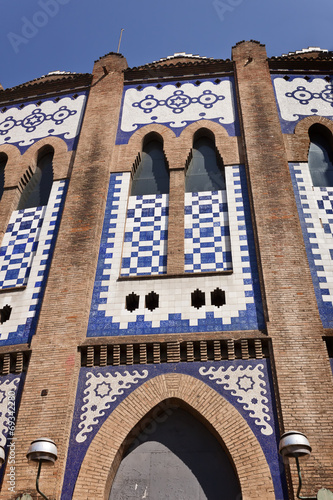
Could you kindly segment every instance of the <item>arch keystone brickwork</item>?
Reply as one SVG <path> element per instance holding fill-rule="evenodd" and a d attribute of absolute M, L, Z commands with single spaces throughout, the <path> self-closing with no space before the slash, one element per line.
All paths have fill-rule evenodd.
<path fill-rule="evenodd" d="M 143 417 L 164 400 L 172 398 L 179 400 L 205 423 L 227 449 L 238 475 L 241 487 L 243 500 L 252 500 L 256 499 L 275 500 L 272 478 L 269 467 L 260 445 L 255 436 L 244 419 L 234 407 L 215 391 L 199 380 L 187 375 L 172 373 L 158 376 L 142 385 L 134 391 L 118 406 L 101 427 L 91 444 L 82 463 L 72 499 L 77 500 L 96 498 L 108 500 L 112 482 L 122 458 L 125 448 L 125 441 L 127 436 Z"/>

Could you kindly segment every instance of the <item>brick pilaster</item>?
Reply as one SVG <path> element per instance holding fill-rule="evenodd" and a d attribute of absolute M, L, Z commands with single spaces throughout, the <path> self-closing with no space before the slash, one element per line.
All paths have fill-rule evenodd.
<path fill-rule="evenodd" d="M 175 274 L 184 273 L 184 203 L 185 181 L 184 169 L 175 170 L 171 169 L 170 174 L 169 208 L 168 237 L 168 250 L 167 273 L 170 274 Z"/>
<path fill-rule="evenodd" d="M 110 163 L 114 146 L 123 86 L 123 70 L 126 66 L 126 60 L 120 55 L 111 54 L 96 62 L 93 73 L 93 82 L 88 101 L 56 246 L 51 267 L 36 334 L 32 341 L 32 353 L 17 421 L 15 436 L 18 444 L 16 458 L 16 495 L 12 495 L 7 491 L 5 481 L 1 495 L 2 499 L 17 498 L 19 494 L 35 491 L 36 466 L 28 464 L 25 455 L 31 441 L 39 437 L 48 436 L 57 443 L 59 455 L 54 467 L 43 466 L 39 488 L 50 498 L 60 498 L 66 462 L 80 362 L 77 347 L 85 338 L 86 334 L 99 248 L 109 181 Z M 42 389 L 47 389 L 47 395 L 41 396 Z"/>
<path fill-rule="evenodd" d="M 303 469 L 304 483 L 303 495 L 315 494 L 321 486 L 333 488 L 333 444 L 332 440 L 333 416 L 333 388 L 331 371 L 325 346 L 322 338 L 323 330 L 318 311 L 289 172 L 286 153 L 264 46 L 255 41 L 238 43 L 233 49 L 233 59 L 235 64 L 238 98 L 247 158 L 248 177 L 253 199 L 253 205 L 268 314 L 268 333 L 272 338 L 277 380 L 280 394 L 284 430 L 299 430 L 307 435 L 313 448 L 312 457 Z M 293 466 L 293 486 L 295 492 L 298 483 Z"/>

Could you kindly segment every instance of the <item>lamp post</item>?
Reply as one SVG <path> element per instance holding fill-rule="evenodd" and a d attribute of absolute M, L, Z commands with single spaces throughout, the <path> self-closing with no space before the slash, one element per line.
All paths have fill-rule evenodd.
<path fill-rule="evenodd" d="M 28 460 L 39 461 L 38 470 L 36 480 L 36 491 L 46 500 L 50 500 L 39 490 L 39 479 L 41 470 L 42 462 L 50 462 L 54 463 L 57 458 L 57 448 L 55 444 L 51 439 L 45 438 L 41 438 L 32 442 L 29 448 L 27 455 Z"/>
<path fill-rule="evenodd" d="M 4 447 L 0 445 L 0 467 L 2 466 L 5 460 L 5 452 Z"/>
<path fill-rule="evenodd" d="M 333 493 L 329 490 L 323 488 L 319 490 L 316 496 L 301 496 L 300 493 L 302 486 L 302 479 L 299 461 L 299 459 L 310 457 L 309 456 L 312 450 L 308 440 L 304 434 L 296 431 L 291 431 L 283 434 L 280 440 L 279 449 L 279 453 L 282 455 L 283 459 L 295 458 L 296 462 L 299 480 L 299 484 L 297 492 L 297 498 L 301 500 L 333 500 Z"/>

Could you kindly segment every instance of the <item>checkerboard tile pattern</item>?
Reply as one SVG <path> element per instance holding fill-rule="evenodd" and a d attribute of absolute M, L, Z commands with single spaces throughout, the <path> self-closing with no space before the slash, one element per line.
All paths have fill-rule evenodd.
<path fill-rule="evenodd" d="M 157 276 L 148 280 L 119 279 L 122 261 L 122 248 L 125 231 L 130 173 L 111 174 L 106 210 L 87 335 L 88 337 L 101 336 L 135 335 L 211 331 L 251 330 L 264 328 L 264 323 L 259 281 L 245 170 L 243 165 L 226 167 L 226 187 L 228 199 L 228 208 L 231 257 L 233 272 L 227 275 L 212 274 L 208 276 L 201 273 L 179 277 L 161 279 Z M 211 304 L 211 294 L 217 287 L 225 292 L 226 304 L 219 307 Z M 191 293 L 198 288 L 205 296 L 205 304 L 198 309 L 192 306 Z M 159 296 L 159 306 L 152 311 L 145 306 L 145 297 L 153 291 Z M 126 310 L 126 297 L 133 293 L 139 297 L 138 308 L 132 311 Z"/>
<path fill-rule="evenodd" d="M 26 285 L 31 268 L 31 264 L 36 252 L 38 245 L 38 238 L 43 221 L 46 207 L 37 207 L 25 210 L 14 211 L 12 215 L 4 237 L 2 246 L 0 249 L 0 288 L 3 289 Z"/>
<path fill-rule="evenodd" d="M 185 193 L 185 272 L 194 272 L 213 271 L 232 270 L 230 238 L 228 215 L 227 194 L 226 190 L 213 192 Z"/>
<path fill-rule="evenodd" d="M 129 200 L 125 232 L 122 263 L 121 276 L 128 276 L 162 274 L 166 272 L 167 256 L 168 194 L 158 195 L 130 196 Z"/>
<path fill-rule="evenodd" d="M 35 331 L 39 311 L 58 230 L 68 181 L 55 181 L 53 185 L 47 206 L 13 212 L 0 251 L 1 258 L 0 275 L 4 292 L 0 294 L 0 309 L 8 304 L 12 307 L 11 315 L 9 320 L 0 325 L 0 345 L 7 345 L 28 342 Z M 22 286 L 26 287 L 20 291 L 15 289 Z M 7 266 L 13 266 L 9 269 L 2 269 Z M 8 271 L 16 271 L 12 274 L 7 274 Z"/>
<path fill-rule="evenodd" d="M 305 244 L 310 268 L 319 310 L 324 327 L 329 328 L 333 328 L 333 187 L 313 187 L 310 171 L 307 163 L 292 163 L 289 165 Z"/>

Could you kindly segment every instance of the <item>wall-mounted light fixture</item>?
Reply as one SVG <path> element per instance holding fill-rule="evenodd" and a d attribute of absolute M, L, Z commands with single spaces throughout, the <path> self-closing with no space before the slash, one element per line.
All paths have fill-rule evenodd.
<path fill-rule="evenodd" d="M 5 460 L 5 452 L 4 447 L 0 445 L 0 467 L 2 466 Z"/>
<path fill-rule="evenodd" d="M 38 461 L 39 462 L 37 475 L 36 480 L 36 490 L 45 500 L 49 500 L 39 489 L 39 480 L 41 469 L 42 461 L 54 463 L 57 459 L 57 448 L 55 444 L 51 439 L 45 438 L 41 438 L 32 442 L 29 448 L 27 455 L 28 460 Z"/>
<path fill-rule="evenodd" d="M 303 500 L 333 500 L 333 493 L 329 490 L 323 488 L 318 491 L 317 495 L 308 497 L 299 495 L 302 487 L 302 480 L 299 462 L 299 459 L 303 459 L 309 457 L 312 450 L 308 440 L 304 434 L 296 431 L 291 431 L 283 434 L 280 440 L 279 449 L 279 453 L 282 455 L 283 459 L 295 458 L 296 462 L 299 480 L 299 484 L 297 492 L 297 498 Z"/>

